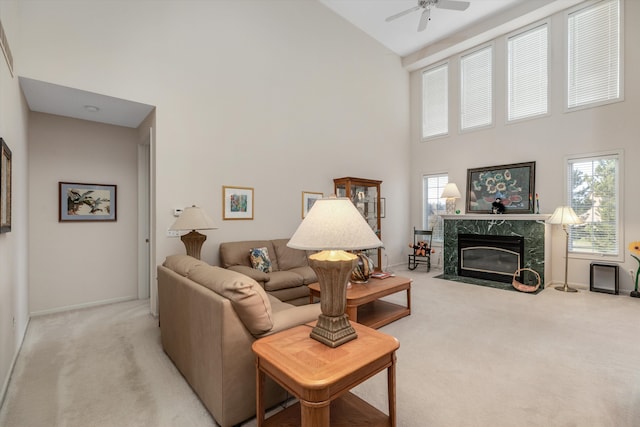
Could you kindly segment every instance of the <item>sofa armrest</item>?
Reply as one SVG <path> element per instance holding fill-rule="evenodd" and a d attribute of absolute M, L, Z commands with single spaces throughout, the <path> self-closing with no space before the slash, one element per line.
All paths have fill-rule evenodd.
<path fill-rule="evenodd" d="M 319 315 L 321 314 L 320 303 L 316 304 L 311 304 L 300 306 L 294 306 L 288 309 L 273 313 L 273 328 L 268 332 L 260 336 L 265 336 L 303 324 L 317 320 Z"/>
<path fill-rule="evenodd" d="M 234 271 L 241 273 L 251 278 L 260 283 L 263 283 L 269 281 L 269 275 L 266 273 L 256 269 L 250 267 L 239 265 L 229 266 L 228 269 Z"/>

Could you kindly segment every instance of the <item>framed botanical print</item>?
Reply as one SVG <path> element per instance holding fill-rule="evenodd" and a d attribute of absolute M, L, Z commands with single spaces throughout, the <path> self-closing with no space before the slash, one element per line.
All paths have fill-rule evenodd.
<path fill-rule="evenodd" d="M 117 185 L 93 184 L 75 183 L 67 182 L 59 182 L 59 222 L 117 221 Z"/>
<path fill-rule="evenodd" d="M 521 213 L 525 214 L 534 212 L 535 178 L 535 162 L 527 162 L 514 164 L 468 169 L 467 176 L 467 185 L 466 208 L 467 213 L 492 213 L 493 202 L 501 202 L 504 207 L 504 213 L 513 214 Z"/>
<path fill-rule="evenodd" d="M 253 206 L 253 199 L 254 189 L 249 187 L 245 187 L 223 186 L 223 220 L 253 220 L 254 209 Z"/>

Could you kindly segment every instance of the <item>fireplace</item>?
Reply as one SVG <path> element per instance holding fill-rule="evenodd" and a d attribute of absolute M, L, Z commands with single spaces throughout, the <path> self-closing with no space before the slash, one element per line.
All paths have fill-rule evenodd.
<path fill-rule="evenodd" d="M 524 267 L 524 238 L 520 236 L 506 236 L 471 234 L 458 234 L 458 275 L 463 276 L 508 283 L 512 281 L 514 272 L 518 269 Z"/>

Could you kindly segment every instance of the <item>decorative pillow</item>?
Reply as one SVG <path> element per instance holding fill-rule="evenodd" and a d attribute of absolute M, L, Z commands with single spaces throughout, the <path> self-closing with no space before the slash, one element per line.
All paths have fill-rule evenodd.
<path fill-rule="evenodd" d="M 265 246 L 260 248 L 252 248 L 250 251 L 250 257 L 251 263 L 253 268 L 266 273 L 270 273 L 272 271 L 272 267 L 267 248 Z"/>

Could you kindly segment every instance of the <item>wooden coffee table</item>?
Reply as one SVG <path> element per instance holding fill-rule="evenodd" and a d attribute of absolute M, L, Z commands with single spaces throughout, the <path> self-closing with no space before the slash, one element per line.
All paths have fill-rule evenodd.
<path fill-rule="evenodd" d="M 352 325 L 359 337 L 336 348 L 329 347 L 311 338 L 312 323 L 295 327 L 257 340 L 253 343 L 252 348 L 256 356 L 256 381 L 257 427 L 271 426 L 334 427 L 341 426 L 396 427 L 396 396 L 395 377 L 396 351 L 400 345 L 396 338 L 356 323 Z M 348 391 L 385 369 L 387 370 L 388 415 Z M 265 420 L 264 385 L 266 376 L 271 377 L 300 401 Z"/>
<path fill-rule="evenodd" d="M 350 320 L 376 329 L 411 314 L 411 299 L 410 295 L 412 279 L 399 276 L 392 276 L 384 279 L 371 278 L 368 283 L 362 284 L 353 283 L 351 288 L 347 289 L 347 298 L 346 312 Z M 406 306 L 380 300 L 380 298 L 402 291 L 406 291 Z M 320 283 L 309 284 L 310 294 L 310 302 L 313 302 L 314 297 L 320 298 Z"/>

